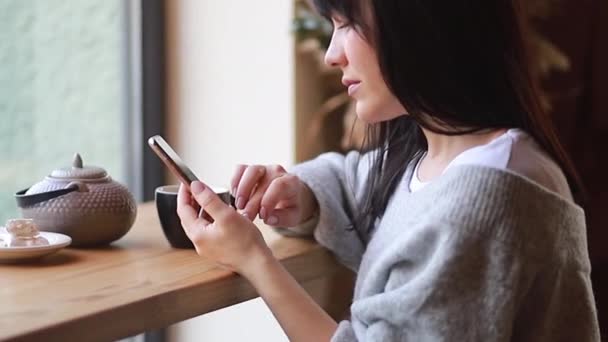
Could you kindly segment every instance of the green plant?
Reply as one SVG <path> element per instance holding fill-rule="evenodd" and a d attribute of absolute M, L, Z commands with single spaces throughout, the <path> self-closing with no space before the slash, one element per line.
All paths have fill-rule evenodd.
<path fill-rule="evenodd" d="M 292 29 L 296 36 L 296 41 L 299 43 L 311 39 L 317 41 L 320 49 L 325 50 L 329 45 L 332 32 L 332 27 L 329 22 L 312 11 L 306 3 L 302 1 L 296 1 L 296 14 L 292 23 Z"/>

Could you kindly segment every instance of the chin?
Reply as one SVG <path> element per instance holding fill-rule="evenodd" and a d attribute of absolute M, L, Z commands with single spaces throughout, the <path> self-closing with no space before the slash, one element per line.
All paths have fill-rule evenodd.
<path fill-rule="evenodd" d="M 362 121 L 368 124 L 373 124 L 385 121 L 391 120 L 399 116 L 404 115 L 404 113 L 397 113 L 394 111 L 390 111 L 385 108 L 381 106 L 375 106 L 372 104 L 367 103 L 363 101 L 357 101 L 355 109 L 357 117 Z"/>
<path fill-rule="evenodd" d="M 376 123 L 381 121 L 378 113 L 378 108 L 374 106 L 370 106 L 369 104 L 364 101 L 357 101 L 355 108 L 356 114 L 359 119 L 367 124 L 371 124 Z"/>

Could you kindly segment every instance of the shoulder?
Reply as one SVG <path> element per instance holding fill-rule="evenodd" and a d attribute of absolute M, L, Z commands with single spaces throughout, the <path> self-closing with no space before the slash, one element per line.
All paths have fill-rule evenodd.
<path fill-rule="evenodd" d="M 572 200 L 572 194 L 565 176 L 563 172 L 559 166 L 535 140 L 534 138 L 522 130 L 518 129 L 512 129 L 506 133 L 512 142 L 511 154 L 506 168 L 511 171 L 529 179 L 541 186 L 569 200 Z"/>
<path fill-rule="evenodd" d="M 527 255 L 545 256 L 575 252 L 584 253 L 586 237 L 585 218 L 584 211 L 576 204 L 524 177 L 512 171 L 474 165 L 459 165 L 445 174 L 435 183 L 430 185 L 426 193 L 432 203 L 429 207 L 428 215 L 432 215 L 437 222 L 444 222 L 449 230 L 455 230 L 460 238 L 478 239 L 479 237 L 488 238 L 524 248 Z"/>
<path fill-rule="evenodd" d="M 554 214 L 558 212 L 564 215 L 576 215 L 583 214 L 582 208 L 559 194 L 550 190 L 531 179 L 512 170 L 475 165 L 459 165 L 446 172 L 436 183 L 429 185 L 429 194 L 438 203 L 443 203 L 447 212 L 472 212 L 481 218 L 485 215 L 477 210 L 489 210 L 490 216 L 503 215 L 509 214 L 517 219 L 526 219 L 531 214 L 543 215 L 545 221 L 550 221 L 561 215 L 548 215 L 548 213 Z M 521 212 L 528 213 L 519 217 Z"/>

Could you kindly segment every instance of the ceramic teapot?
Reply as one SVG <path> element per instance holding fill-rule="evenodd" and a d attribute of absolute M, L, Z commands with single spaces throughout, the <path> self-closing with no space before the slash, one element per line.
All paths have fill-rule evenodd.
<path fill-rule="evenodd" d="M 136 217 L 136 206 L 134 198 L 127 188 L 113 180 L 102 168 L 90 166 L 84 167 L 80 155 L 76 154 L 71 167 L 54 170 L 51 174 L 28 189 L 17 192 L 15 196 L 24 218 L 30 218 L 34 220 L 39 230 L 55 232 L 65 234 L 72 238 L 72 246 L 96 246 L 108 244 L 122 237 L 129 231 Z"/>

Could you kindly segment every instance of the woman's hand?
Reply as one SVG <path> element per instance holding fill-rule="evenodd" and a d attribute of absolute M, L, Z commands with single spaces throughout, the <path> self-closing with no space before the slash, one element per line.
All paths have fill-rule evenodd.
<path fill-rule="evenodd" d="M 192 182 L 191 187 L 192 194 L 181 184 L 178 195 L 178 206 L 177 211 L 186 234 L 193 243 L 198 254 L 214 261 L 232 270 L 242 274 L 244 270 L 249 270 L 257 264 L 261 264 L 272 255 L 257 227 L 248 219 L 223 202 L 211 189 L 200 182 Z M 211 221 L 199 216 L 192 201 L 196 201 L 201 208 L 211 217 Z"/>
<path fill-rule="evenodd" d="M 298 225 L 311 217 L 318 208 L 318 204 L 314 195 L 307 185 L 300 180 L 297 176 L 287 173 L 285 169 L 278 165 L 267 166 L 261 165 L 238 165 L 231 181 L 232 192 L 236 199 L 236 208 L 243 210 L 243 214 L 252 220 L 259 214 L 260 218 L 268 225 L 278 227 L 289 227 Z"/>
<path fill-rule="evenodd" d="M 182 184 L 178 194 L 178 212 L 187 235 L 194 244 L 199 255 L 206 257 L 241 274 L 248 279 L 270 308 L 291 341 L 328 341 L 337 329 L 337 324 L 307 293 L 273 256 L 263 239 L 261 233 L 251 221 L 226 204 L 210 189 L 199 182 L 192 182 L 191 187 L 191 195 Z M 212 222 L 199 216 L 193 205 L 193 199 L 211 218 Z"/>

